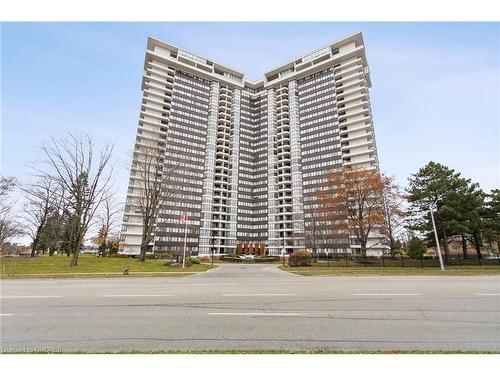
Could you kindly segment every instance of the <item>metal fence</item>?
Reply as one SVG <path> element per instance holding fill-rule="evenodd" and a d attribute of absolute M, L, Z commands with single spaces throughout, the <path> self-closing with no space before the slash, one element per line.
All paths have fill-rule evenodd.
<path fill-rule="evenodd" d="M 366 256 L 368 257 L 345 254 L 326 254 L 317 254 L 313 259 L 313 263 L 319 263 L 323 265 L 334 267 L 396 267 L 440 268 L 439 258 L 426 258 L 414 259 L 401 255 L 394 256 L 386 255 L 379 257 Z M 496 254 L 492 256 L 484 256 L 481 258 L 471 255 L 466 258 L 462 256 L 458 255 L 443 257 L 444 265 L 451 266 L 500 266 L 500 256 Z"/>

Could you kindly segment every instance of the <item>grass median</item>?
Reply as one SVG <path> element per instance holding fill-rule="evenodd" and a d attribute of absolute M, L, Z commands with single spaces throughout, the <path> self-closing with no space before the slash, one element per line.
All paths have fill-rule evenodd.
<path fill-rule="evenodd" d="M 285 271 L 300 275 L 307 276 L 368 276 L 372 275 L 377 276 L 420 275 L 441 276 L 465 276 L 488 275 L 500 275 L 500 266 L 496 265 L 480 266 L 452 266 L 446 267 L 445 271 L 441 271 L 439 268 L 395 267 L 349 267 L 329 266 L 321 264 L 301 267 L 287 267 L 280 266 L 279 268 Z"/>
<path fill-rule="evenodd" d="M 70 267 L 70 258 L 65 256 L 42 256 L 30 258 L 10 258 L 4 257 L 0 258 L 0 274 L 2 278 L 58 277 L 114 277 L 121 276 L 125 277 L 136 276 L 184 276 L 194 273 L 208 271 L 212 266 L 208 264 L 194 264 L 190 267 L 168 267 L 169 260 L 161 260 L 149 259 L 142 263 L 135 258 L 101 258 L 91 255 L 80 255 L 78 259 L 78 265 L 74 267 Z M 126 266 L 130 275 L 123 275 L 123 271 Z"/>

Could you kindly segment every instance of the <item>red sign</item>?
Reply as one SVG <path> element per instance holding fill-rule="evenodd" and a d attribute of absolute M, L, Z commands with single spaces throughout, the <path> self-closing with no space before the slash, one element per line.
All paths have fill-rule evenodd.
<path fill-rule="evenodd" d="M 182 214 L 179 216 L 179 220 L 182 222 L 186 221 L 187 219 L 187 214 Z"/>

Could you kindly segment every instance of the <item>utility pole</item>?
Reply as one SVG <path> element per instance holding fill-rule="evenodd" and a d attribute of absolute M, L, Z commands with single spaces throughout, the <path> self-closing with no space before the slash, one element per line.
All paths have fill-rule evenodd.
<path fill-rule="evenodd" d="M 436 228 L 433 212 L 433 208 L 437 203 L 437 201 L 430 205 L 430 213 L 433 227 L 434 235 L 435 233 L 435 238 L 440 265 L 441 270 L 444 271 L 445 269 L 444 265 L 440 248 L 439 240 Z"/>

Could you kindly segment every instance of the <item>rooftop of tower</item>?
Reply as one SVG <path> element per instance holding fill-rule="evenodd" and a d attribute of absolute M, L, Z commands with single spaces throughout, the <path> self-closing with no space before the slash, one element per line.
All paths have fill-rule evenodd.
<path fill-rule="evenodd" d="M 256 81 L 247 80 L 242 72 L 216 62 L 211 59 L 203 57 L 153 37 L 148 36 L 146 62 L 148 61 L 148 54 L 183 67 L 192 73 L 200 75 L 210 80 L 214 78 L 224 81 L 229 84 L 256 89 L 263 87 L 271 87 L 279 85 L 292 77 L 297 79 L 323 69 L 329 64 L 338 60 L 356 56 L 361 58 L 366 69 L 368 87 L 371 87 L 368 65 L 366 58 L 362 33 L 358 32 L 310 52 L 287 63 L 274 68 L 264 73 L 264 79 Z"/>

